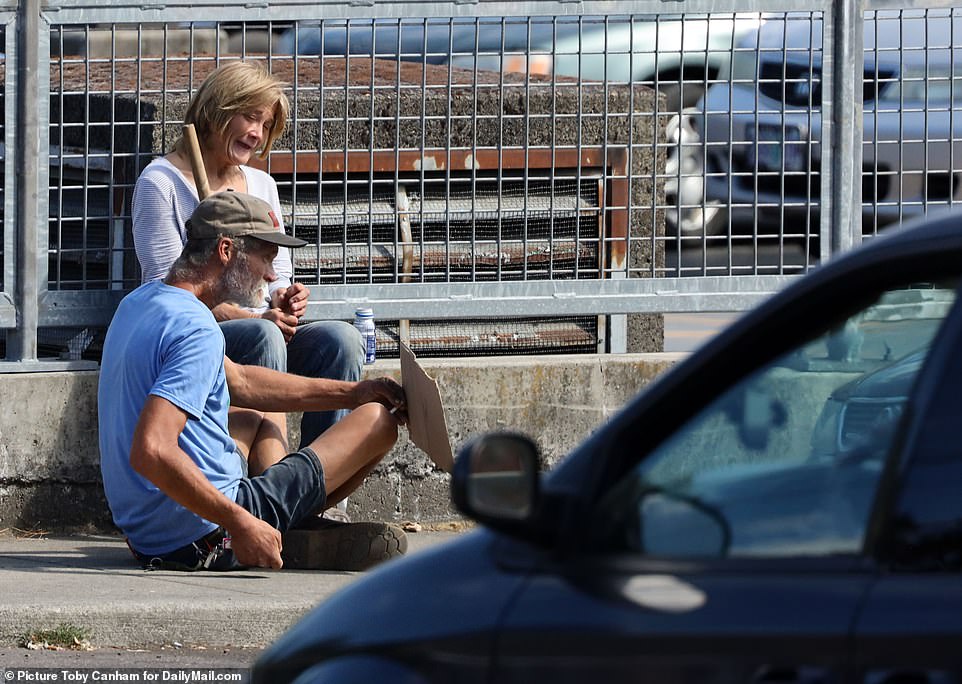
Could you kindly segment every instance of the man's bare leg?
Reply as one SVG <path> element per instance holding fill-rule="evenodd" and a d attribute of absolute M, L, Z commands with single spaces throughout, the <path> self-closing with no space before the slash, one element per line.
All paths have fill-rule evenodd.
<path fill-rule="evenodd" d="M 333 505 L 346 497 L 361 485 L 366 477 L 391 449 L 397 440 L 398 421 L 382 404 L 370 403 L 357 408 L 318 437 L 310 445 L 321 461 L 324 472 L 328 506 Z"/>
<path fill-rule="evenodd" d="M 264 413 L 250 409 L 230 408 L 228 418 L 228 430 L 241 452 L 248 459 L 248 472 L 250 476 L 260 475 L 270 466 L 284 458 L 289 453 L 286 429 L 286 414 Z M 281 420 L 276 419 L 280 416 Z"/>
<path fill-rule="evenodd" d="M 282 556 L 285 566 L 296 569 L 363 570 L 405 553 L 407 549 L 407 536 L 399 527 L 385 522 L 334 523 L 315 518 L 316 526 L 307 521 L 284 535 Z M 382 460 L 396 442 L 398 422 L 382 404 L 370 403 L 359 407 L 327 430 L 309 445 L 319 457 L 324 472 L 328 506 L 354 491 L 375 466 Z"/>

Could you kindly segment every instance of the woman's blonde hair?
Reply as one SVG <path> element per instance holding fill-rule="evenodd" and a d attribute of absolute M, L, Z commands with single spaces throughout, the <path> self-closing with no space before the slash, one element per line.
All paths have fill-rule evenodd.
<path fill-rule="evenodd" d="M 284 131 L 289 113 L 289 101 L 283 90 L 285 85 L 256 63 L 245 61 L 232 61 L 217 68 L 209 74 L 191 100 L 184 117 L 184 125 L 193 124 L 198 137 L 202 141 L 212 135 L 223 136 L 234 116 L 262 107 L 273 107 L 274 120 L 261 149 L 256 154 L 262 159 L 266 158 L 274 143 Z M 181 137 L 175 144 L 175 149 L 187 154 L 186 141 Z"/>

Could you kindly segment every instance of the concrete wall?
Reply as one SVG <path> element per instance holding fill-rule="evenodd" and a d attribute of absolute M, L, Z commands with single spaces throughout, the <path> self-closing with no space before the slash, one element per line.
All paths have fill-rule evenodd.
<path fill-rule="evenodd" d="M 445 407 L 452 447 L 456 449 L 469 437 L 490 430 L 509 428 L 522 430 L 538 440 L 549 464 L 553 464 L 659 374 L 681 358 L 679 354 L 660 354 L 425 359 L 421 365 L 437 380 Z M 0 528 L 59 530 L 112 530 L 112 525 L 100 482 L 96 401 L 98 375 L 97 371 L 72 373 L 0 374 Z M 394 450 L 350 499 L 351 513 L 357 519 L 439 521 L 456 517 L 449 504 L 449 477 L 435 467 L 426 456 L 409 442 L 405 430 Z M 400 376 L 398 360 L 380 360 L 367 370 L 369 374 Z M 296 434 L 297 416 L 289 421 Z"/>

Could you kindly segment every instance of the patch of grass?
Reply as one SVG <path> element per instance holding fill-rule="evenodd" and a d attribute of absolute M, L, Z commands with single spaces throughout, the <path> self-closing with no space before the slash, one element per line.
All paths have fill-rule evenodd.
<path fill-rule="evenodd" d="M 89 633 L 87 629 L 68 623 L 62 623 L 53 629 L 40 629 L 31 631 L 22 635 L 19 640 L 19 646 L 33 650 L 90 650 Z"/>
<path fill-rule="evenodd" d="M 29 530 L 17 528 L 11 528 L 16 538 L 37 539 L 45 539 L 49 533 L 45 530 L 34 528 Z"/>
<path fill-rule="evenodd" d="M 25 529 L 14 527 L 7 527 L 3 528 L 0 528 L 0 535 L 11 535 L 16 539 L 44 539 L 49 535 L 48 531 L 34 527 L 33 529 Z"/>

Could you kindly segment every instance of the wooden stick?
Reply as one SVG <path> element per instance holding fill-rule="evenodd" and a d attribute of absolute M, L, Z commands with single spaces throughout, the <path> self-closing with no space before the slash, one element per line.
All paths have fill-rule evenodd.
<path fill-rule="evenodd" d="M 404 274 L 409 274 L 413 271 L 414 249 L 413 235 L 409 211 L 409 199 L 404 186 L 399 186 L 397 193 L 395 205 L 398 211 L 400 238 L 402 246 L 402 268 Z M 400 319 L 398 331 L 400 342 L 410 348 L 410 319 Z M 400 278 L 402 283 L 411 282 L 411 275 L 405 275 Z"/>
<path fill-rule="evenodd" d="M 196 188 L 200 200 L 205 199 L 210 193 L 209 185 L 204 163 L 194 125 L 188 124 L 183 127 L 183 136 L 187 143 L 187 148 L 190 160 Z"/>

